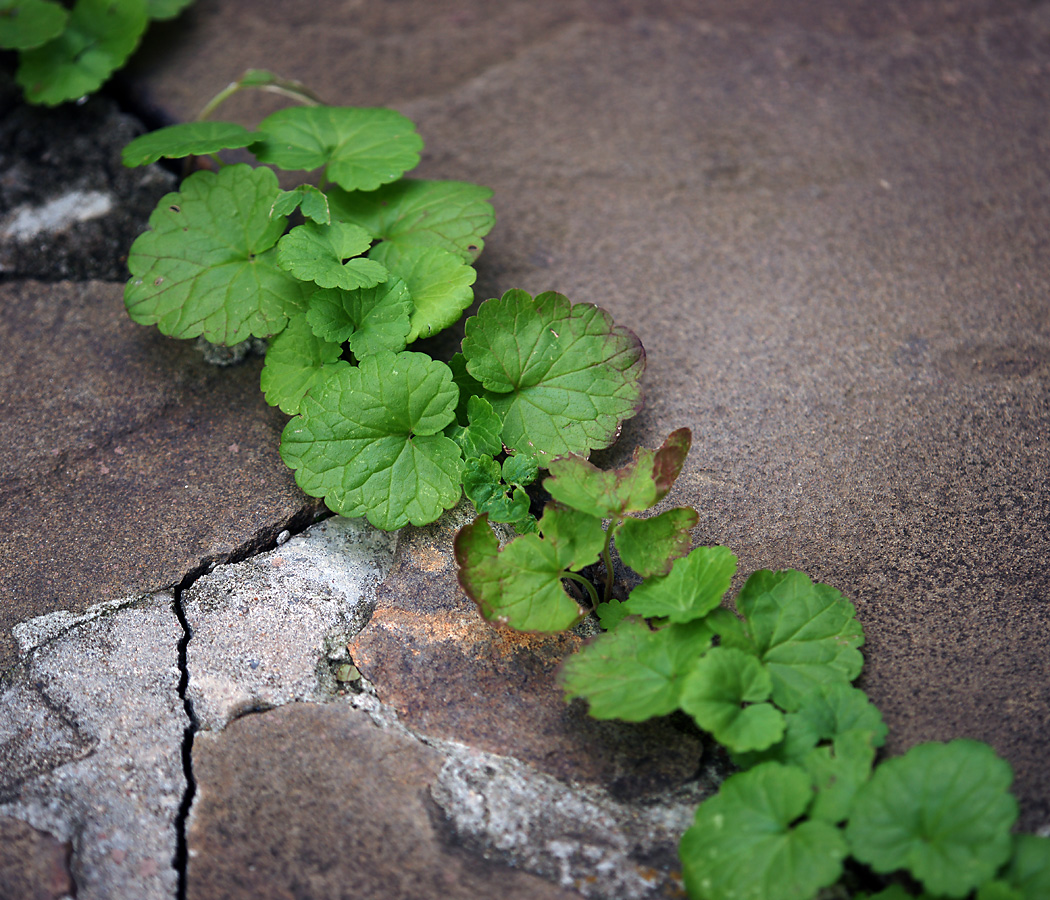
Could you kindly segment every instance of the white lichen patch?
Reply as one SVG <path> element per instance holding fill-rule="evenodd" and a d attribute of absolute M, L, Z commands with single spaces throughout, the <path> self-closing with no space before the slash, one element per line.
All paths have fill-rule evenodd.
<path fill-rule="evenodd" d="M 14 211 L 3 225 L 0 237 L 24 243 L 42 234 L 60 233 L 77 224 L 107 215 L 114 206 L 113 197 L 107 193 L 75 190 L 35 207 L 23 206 Z"/>

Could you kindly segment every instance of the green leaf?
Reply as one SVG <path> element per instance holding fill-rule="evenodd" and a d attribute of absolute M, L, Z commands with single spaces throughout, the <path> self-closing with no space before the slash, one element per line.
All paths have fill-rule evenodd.
<path fill-rule="evenodd" d="M 567 572 L 577 570 L 597 561 L 604 544 L 604 534 L 600 520 L 552 503 L 547 506 L 539 525 L 540 534 L 528 534 L 515 538 L 501 551 L 484 514 L 459 531 L 454 542 L 460 583 L 466 593 L 478 606 L 485 619 L 521 631 L 550 632 L 565 630 L 577 622 L 586 612 L 566 593 L 561 583 Z"/>
<path fill-rule="evenodd" d="M 1027 900 L 1020 891 L 1001 881 L 991 881 L 981 885 L 976 894 L 976 900 Z"/>
<path fill-rule="evenodd" d="M 502 452 L 503 448 L 499 438 L 502 424 L 489 403 L 481 397 L 473 396 L 468 399 L 468 426 L 464 427 L 453 422 L 445 433 L 459 445 L 465 458 L 486 456 L 490 458 Z M 496 463 L 495 480 L 499 483 L 501 475 L 500 467 Z M 500 518 L 492 521 L 506 521 Z"/>
<path fill-rule="evenodd" d="M 376 239 L 393 244 L 400 249 L 437 246 L 458 254 L 467 263 L 472 263 L 483 250 L 483 238 L 494 225 L 494 214 L 488 199 L 492 193 L 488 188 L 464 182 L 403 179 L 374 191 L 349 193 L 335 189 L 329 192 L 333 215 L 340 220 L 355 223 L 367 229 Z"/>
<path fill-rule="evenodd" d="M 291 415 L 298 414 L 302 399 L 307 392 L 324 383 L 334 374 L 351 366 L 340 358 L 342 350 L 340 344 L 326 341 L 316 336 L 302 315 L 291 318 L 284 331 L 271 340 L 265 356 L 265 364 L 261 374 L 261 388 L 268 403 Z"/>
<path fill-rule="evenodd" d="M 279 187 L 273 171 L 241 164 L 227 167 L 218 172 L 196 172 L 184 181 L 180 192 L 164 195 L 150 218 L 150 230 L 139 236 L 131 247 L 128 263 L 132 276 L 125 290 L 125 302 L 131 319 L 141 324 L 156 324 L 162 333 L 179 338 L 202 336 L 214 343 L 232 345 L 253 336 L 266 337 L 282 331 L 289 316 L 305 309 L 305 286 L 277 267 L 274 246 L 287 224 L 283 216 L 271 219 L 269 212 Z"/>
<path fill-rule="evenodd" d="M 792 570 L 776 572 L 761 569 L 748 579 L 737 598 L 737 607 L 744 616 L 758 656 L 768 669 L 773 680 L 773 701 L 785 711 L 795 711 L 806 693 L 821 684 L 852 681 L 860 674 L 864 659 L 857 648 L 863 644 L 863 629 L 856 619 L 854 606 L 831 586 L 813 583 L 804 573 Z"/>
<path fill-rule="evenodd" d="M 1011 854 L 1010 829 L 1018 814 L 1017 802 L 1009 792 L 1013 771 L 988 745 L 970 740 L 955 740 L 945 744 L 933 742 L 915 746 L 903 756 L 887 760 L 877 767 L 870 780 L 858 790 L 846 834 L 854 856 L 881 874 L 905 868 L 932 893 L 954 898 L 964 896 L 994 875 Z"/>
<path fill-rule="evenodd" d="M 145 0 L 78 0 L 69 16 L 65 29 L 52 40 L 22 53 L 16 79 L 30 102 L 53 106 L 94 92 L 123 64 L 137 46 L 148 22 Z"/>
<path fill-rule="evenodd" d="M 812 796 L 809 776 L 799 769 L 769 761 L 725 780 L 718 795 L 702 803 L 697 812 L 695 823 L 683 836 L 679 849 L 686 887 L 692 897 L 708 900 L 811 900 L 822 887 L 832 885 L 840 876 L 847 849 L 839 829 L 820 821 L 797 821 L 805 813 Z"/>
<path fill-rule="evenodd" d="M 699 514 L 691 508 L 675 508 L 648 519 L 626 518 L 616 530 L 616 547 L 623 563 L 644 577 L 665 576 L 671 571 L 674 560 L 689 553 L 691 540 L 690 533 L 699 521 Z"/>
<path fill-rule="evenodd" d="M 636 722 L 671 713 L 679 706 L 683 678 L 701 654 L 710 647 L 712 635 L 708 629 L 687 629 L 676 625 L 654 632 L 641 620 L 623 621 L 610 631 L 590 641 L 564 662 L 558 678 L 568 699 L 576 697 L 588 700 L 590 716 L 599 719 L 619 719 Z"/>
<path fill-rule="evenodd" d="M 686 676 L 681 695 L 681 707 L 692 716 L 699 726 L 713 735 L 719 742 L 734 751 L 760 750 L 775 744 L 783 736 L 785 724 L 782 713 L 765 701 L 771 693 L 772 684 L 768 673 L 756 658 L 736 649 L 717 647 L 703 656 Z"/>
<path fill-rule="evenodd" d="M 403 247 L 387 242 L 374 246 L 368 257 L 381 263 L 392 273 L 404 279 L 408 285 L 414 304 L 408 343 L 412 343 L 419 338 L 428 338 L 459 321 L 464 311 L 474 302 L 472 286 L 476 278 L 476 271 L 457 254 L 440 247 Z"/>
<path fill-rule="evenodd" d="M 195 0 L 147 0 L 147 9 L 149 17 L 154 20 L 164 21 L 174 18 L 191 4 Z"/>
<path fill-rule="evenodd" d="M 136 138 L 122 149 L 122 164 L 128 167 L 142 166 L 155 162 L 161 158 L 180 158 L 193 155 L 209 155 L 223 150 L 245 147 L 257 139 L 257 135 L 242 126 L 232 123 L 206 121 L 182 123 L 162 128 Z"/>
<path fill-rule="evenodd" d="M 61 5 L 50 0 L 1 0 L 0 5 L 0 48 L 16 50 L 28 50 L 42 45 L 59 36 L 65 28 L 68 17 L 68 13 Z"/>
<path fill-rule="evenodd" d="M 502 465 L 502 478 L 508 484 L 512 484 L 524 487 L 534 483 L 538 475 L 538 464 L 535 458 L 525 454 L 507 456 Z"/>
<path fill-rule="evenodd" d="M 468 405 L 470 397 L 484 395 L 484 389 L 479 382 L 470 375 L 466 368 L 466 360 L 462 353 L 457 353 L 452 356 L 448 364 L 453 373 L 453 380 L 459 389 L 460 395 L 456 413 L 457 421 L 461 424 L 466 425 L 468 421 Z"/>
<path fill-rule="evenodd" d="M 277 257 L 279 266 L 302 281 L 311 281 L 323 288 L 340 288 L 347 290 L 372 287 L 386 280 L 388 276 L 386 269 L 379 263 L 367 258 L 354 258 L 369 248 L 371 240 L 367 232 L 358 227 L 334 221 L 330 226 L 307 223 L 294 227 L 278 242 Z"/>
<path fill-rule="evenodd" d="M 600 603 L 596 606 L 594 611 L 598 618 L 601 627 L 606 631 L 611 631 L 617 627 L 620 623 L 630 615 L 629 611 L 625 609 L 625 604 L 621 601 L 614 599 L 612 601 Z"/>
<path fill-rule="evenodd" d="M 258 128 L 265 136 L 251 149 L 258 159 L 286 170 L 312 170 L 324 167 L 324 177 L 347 191 L 372 191 L 401 177 L 404 172 L 417 166 L 423 143 L 411 121 L 396 111 L 387 109 L 315 106 L 282 109 L 265 118 Z"/>
<path fill-rule="evenodd" d="M 648 579 L 633 589 L 626 603 L 629 613 L 649 617 L 666 617 L 675 622 L 686 622 L 704 617 L 718 606 L 729 587 L 736 568 L 737 558 L 726 547 L 696 547 L 687 557 L 674 561 L 669 575 Z"/>
<path fill-rule="evenodd" d="M 1050 896 L 1050 837 L 1022 834 L 1013 836 L 1013 854 L 1005 871 L 1001 877 L 1010 885 L 1018 891 L 1022 900 L 1044 900 Z"/>
<path fill-rule="evenodd" d="M 609 471 L 600 470 L 578 454 L 550 461 L 550 476 L 543 485 L 559 502 L 603 518 L 618 518 L 629 512 L 643 511 L 653 506 L 667 494 L 683 467 L 691 445 L 691 433 L 686 427 L 672 433 L 656 451 L 635 447 L 632 460 L 621 468 Z"/>
<path fill-rule="evenodd" d="M 281 191 L 275 200 L 271 211 L 271 215 L 289 216 L 297 207 L 301 207 L 303 216 L 320 225 L 329 225 L 331 221 L 330 211 L 327 196 L 315 186 L 308 184 L 303 184 L 290 191 Z"/>
<path fill-rule="evenodd" d="M 411 298 L 403 281 L 395 278 L 373 287 L 347 291 L 336 288 L 317 291 L 309 297 L 306 319 L 315 334 L 326 340 L 338 343 L 348 342 L 351 350 L 358 360 L 382 350 L 399 351 L 404 349 L 411 306 Z"/>
<path fill-rule="evenodd" d="M 500 464 L 487 455 L 466 457 L 464 465 L 463 480 L 464 492 L 479 514 L 486 514 L 492 522 L 512 524 L 516 526 L 521 522 L 524 527 L 518 528 L 519 532 L 535 531 L 530 522 L 530 498 L 522 488 L 515 488 L 508 493 L 508 485 L 501 480 Z"/>
<path fill-rule="evenodd" d="M 581 454 L 611 445 L 623 420 L 636 414 L 641 401 L 640 377 L 644 366 L 644 353 L 635 335 L 613 323 L 607 313 L 592 304 L 573 304 L 563 295 L 551 292 L 533 298 L 524 291 L 514 290 L 482 304 L 477 315 L 467 320 L 462 345 L 469 373 L 484 385 L 487 398 L 504 421 L 503 442 L 507 447 L 541 457 Z"/>
<path fill-rule="evenodd" d="M 330 509 L 346 517 L 366 516 L 373 525 L 385 530 L 428 523 L 459 502 L 462 462 L 458 446 L 439 432 L 453 419 L 457 393 L 447 366 L 420 353 L 382 351 L 362 360 L 358 367 L 340 371 L 326 381 L 323 388 L 304 397 L 300 414 L 285 427 L 281 443 L 281 457 L 296 473 L 297 484 L 309 495 L 324 498 Z"/>

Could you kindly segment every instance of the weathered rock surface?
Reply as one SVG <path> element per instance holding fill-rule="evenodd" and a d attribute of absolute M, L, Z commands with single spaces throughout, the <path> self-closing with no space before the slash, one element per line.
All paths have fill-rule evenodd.
<path fill-rule="evenodd" d="M 0 817 L 0 897 L 23 900 L 54 900 L 73 895 L 75 888 L 69 868 L 70 843 L 57 840 L 54 836 L 37 830 L 17 819 Z"/>
<path fill-rule="evenodd" d="M 64 615 L 28 623 L 19 630 L 25 660 L 0 697 L 0 824 L 13 818 L 53 837 L 38 836 L 10 824 L 0 826 L 3 833 L 14 835 L 28 847 L 24 859 L 5 851 L 0 857 L 0 885 L 27 884 L 37 892 L 60 890 L 67 843 L 72 851 L 67 870 L 80 900 L 168 900 L 175 892 L 176 817 L 186 787 L 181 757 L 184 728 L 189 724 L 178 690 L 177 644 L 182 633 L 168 594 L 97 607 L 72 620 Z M 35 896 L 12 893 L 3 897 Z"/>

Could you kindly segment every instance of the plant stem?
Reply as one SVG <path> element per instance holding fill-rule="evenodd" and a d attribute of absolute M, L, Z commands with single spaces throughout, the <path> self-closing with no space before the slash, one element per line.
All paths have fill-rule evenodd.
<path fill-rule="evenodd" d="M 595 587 L 587 579 L 580 575 L 570 571 L 566 571 L 563 576 L 581 584 L 587 589 L 593 610 L 600 603 Z"/>
<path fill-rule="evenodd" d="M 248 88 L 254 88 L 280 94 L 295 100 L 304 105 L 314 106 L 321 105 L 322 101 L 302 83 L 288 79 L 283 79 L 271 73 L 260 70 L 249 70 L 239 79 L 231 83 L 211 99 L 202 109 L 196 121 L 205 121 L 222 103 L 241 90 Z"/>
<path fill-rule="evenodd" d="M 609 602 L 613 587 L 614 575 L 611 557 L 611 545 L 613 534 L 621 522 L 617 522 L 615 526 L 611 523 L 606 532 L 605 542 L 603 547 L 602 556 L 606 570 L 606 576 L 604 590 L 604 598 L 605 602 Z"/>

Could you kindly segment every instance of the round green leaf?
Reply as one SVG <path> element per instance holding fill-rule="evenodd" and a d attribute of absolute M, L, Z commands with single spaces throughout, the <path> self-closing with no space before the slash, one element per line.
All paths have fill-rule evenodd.
<path fill-rule="evenodd" d="M 194 0 L 147 0 L 147 9 L 150 19 L 163 21 L 174 18 L 192 3 Z"/>
<path fill-rule="evenodd" d="M 471 395 L 468 399 L 468 425 L 464 427 L 454 422 L 445 432 L 460 446 L 465 458 L 486 456 L 491 459 L 503 451 L 499 436 L 503 425 L 489 403 L 484 398 Z M 500 471 L 497 463 L 496 482 L 500 482 Z M 499 518 L 492 521 L 505 521 Z M 512 480 L 505 480 L 509 485 Z"/>
<path fill-rule="evenodd" d="M 326 381 L 322 389 L 307 395 L 302 401 L 300 415 L 289 423 L 282 436 L 281 457 L 296 473 L 297 484 L 309 495 L 323 498 L 332 510 L 347 517 L 364 516 L 377 527 L 388 530 L 431 522 L 459 501 L 462 460 L 458 446 L 439 432 L 453 419 L 458 394 L 447 366 L 420 353 L 382 351 L 362 360 L 359 366 L 340 371 Z"/>
<path fill-rule="evenodd" d="M 626 518 L 616 530 L 616 547 L 623 563 L 645 578 L 667 575 L 671 570 L 673 561 L 689 553 L 691 541 L 690 533 L 699 521 L 699 514 L 691 508 L 674 508 L 647 519 Z"/>
<path fill-rule="evenodd" d="M 468 371 L 485 386 L 487 398 L 504 422 L 503 443 L 510 448 L 542 458 L 574 454 L 585 456 L 593 449 L 608 447 L 615 439 L 623 420 L 637 414 L 641 401 L 640 377 L 644 368 L 644 353 L 634 333 L 613 324 L 607 313 L 592 304 L 572 304 L 564 295 L 548 292 L 533 298 L 524 291 L 514 290 L 482 304 L 477 315 L 467 320 L 462 347 Z"/>
<path fill-rule="evenodd" d="M 854 856 L 880 873 L 906 868 L 929 892 L 953 898 L 962 897 L 995 875 L 997 869 L 1011 856 L 1010 829 L 1018 814 L 1017 802 L 1008 791 L 1013 777 L 1011 767 L 986 744 L 962 739 L 943 744 L 935 742 L 917 745 L 903 755 L 879 764 L 870 780 L 858 790 L 846 834 Z"/>
<path fill-rule="evenodd" d="M 401 351 L 405 346 L 411 307 L 411 298 L 403 281 L 394 278 L 374 287 L 350 291 L 330 289 L 315 292 L 309 299 L 306 319 L 317 336 L 336 343 L 349 342 L 350 348 L 358 359 L 382 350 Z"/>
<path fill-rule="evenodd" d="M 697 547 L 684 558 L 675 560 L 667 576 L 649 578 L 633 589 L 625 605 L 630 613 L 647 617 L 666 617 L 675 622 L 686 622 L 704 617 L 719 605 L 729 587 L 736 570 L 737 558 L 727 547 Z"/>
<path fill-rule="evenodd" d="M 529 517 L 530 498 L 522 488 L 511 489 L 502 481 L 500 466 L 490 455 L 466 456 L 463 475 L 463 486 L 464 492 L 479 514 L 486 514 L 492 522 L 503 523 L 517 523 Z"/>
<path fill-rule="evenodd" d="M 391 273 L 404 279 L 408 286 L 414 306 L 407 343 L 430 337 L 459 321 L 464 311 L 474 302 L 472 286 L 476 278 L 476 271 L 457 254 L 440 247 L 413 247 L 403 248 L 389 242 L 382 242 L 371 250 L 368 257 L 383 264 Z"/>
<path fill-rule="evenodd" d="M 150 230 L 137 237 L 130 250 L 128 263 L 132 276 L 125 289 L 125 302 L 131 319 L 141 324 L 156 324 L 163 333 L 180 339 L 201 336 L 214 343 L 232 345 L 253 336 L 266 337 L 282 331 L 289 316 L 305 308 L 304 285 L 277 267 L 274 245 L 285 229 L 284 217 L 270 218 L 270 209 L 279 188 L 273 171 L 241 164 L 227 167 L 218 172 L 196 172 L 183 182 L 181 191 L 164 196 L 150 218 Z"/>
<path fill-rule="evenodd" d="M 323 383 L 334 373 L 349 367 L 349 363 L 340 359 L 342 351 L 340 344 L 326 341 L 316 336 L 302 315 L 291 318 L 285 330 L 271 340 L 265 356 L 265 364 L 261 374 L 261 388 L 268 403 L 291 415 L 298 413 L 302 399 L 308 391 Z"/>
<path fill-rule="evenodd" d="M 64 30 L 51 41 L 22 53 L 16 79 L 30 102 L 53 106 L 94 92 L 123 64 L 137 46 L 148 22 L 145 0 L 77 0 Z"/>
<path fill-rule="evenodd" d="M 258 129 L 266 136 L 252 148 L 259 161 L 273 164 L 287 170 L 312 170 L 324 167 L 324 177 L 348 191 L 370 191 L 399 178 L 406 171 L 417 166 L 423 143 L 410 119 L 391 109 L 315 106 L 282 109 L 265 118 Z"/>
<path fill-rule="evenodd" d="M 494 225 L 494 212 L 488 200 L 492 191 L 473 183 L 403 179 L 374 191 L 349 193 L 335 189 L 329 192 L 333 216 L 341 220 L 357 224 L 367 229 L 375 238 L 400 248 L 437 246 L 458 254 L 469 264 L 482 252 L 484 237 Z"/>
<path fill-rule="evenodd" d="M 155 162 L 161 158 L 180 158 L 193 155 L 204 155 L 216 153 L 222 150 L 245 147 L 257 139 L 257 135 L 242 126 L 232 123 L 204 121 L 178 124 L 159 129 L 136 138 L 122 149 L 122 162 L 126 167 L 142 166 Z"/>
<path fill-rule="evenodd" d="M 64 29 L 68 18 L 68 13 L 61 5 L 50 0 L 0 0 L 0 49 L 25 50 L 40 46 L 59 36 Z"/>
<path fill-rule="evenodd" d="M 309 222 L 293 228 L 278 241 L 277 258 L 279 266 L 302 281 L 311 281 L 322 288 L 340 288 L 347 290 L 372 287 L 386 280 L 389 274 L 380 263 L 366 258 L 355 258 L 369 248 L 371 239 L 366 230 L 339 221 L 326 225 Z"/>
<path fill-rule="evenodd" d="M 699 806 L 694 825 L 683 836 L 679 849 L 686 887 L 691 897 L 707 900 L 811 900 L 821 888 L 833 884 L 840 876 L 847 849 L 839 829 L 820 821 L 797 821 L 806 811 L 812 796 L 809 776 L 799 769 L 770 761 L 726 779 L 717 795 Z"/>

